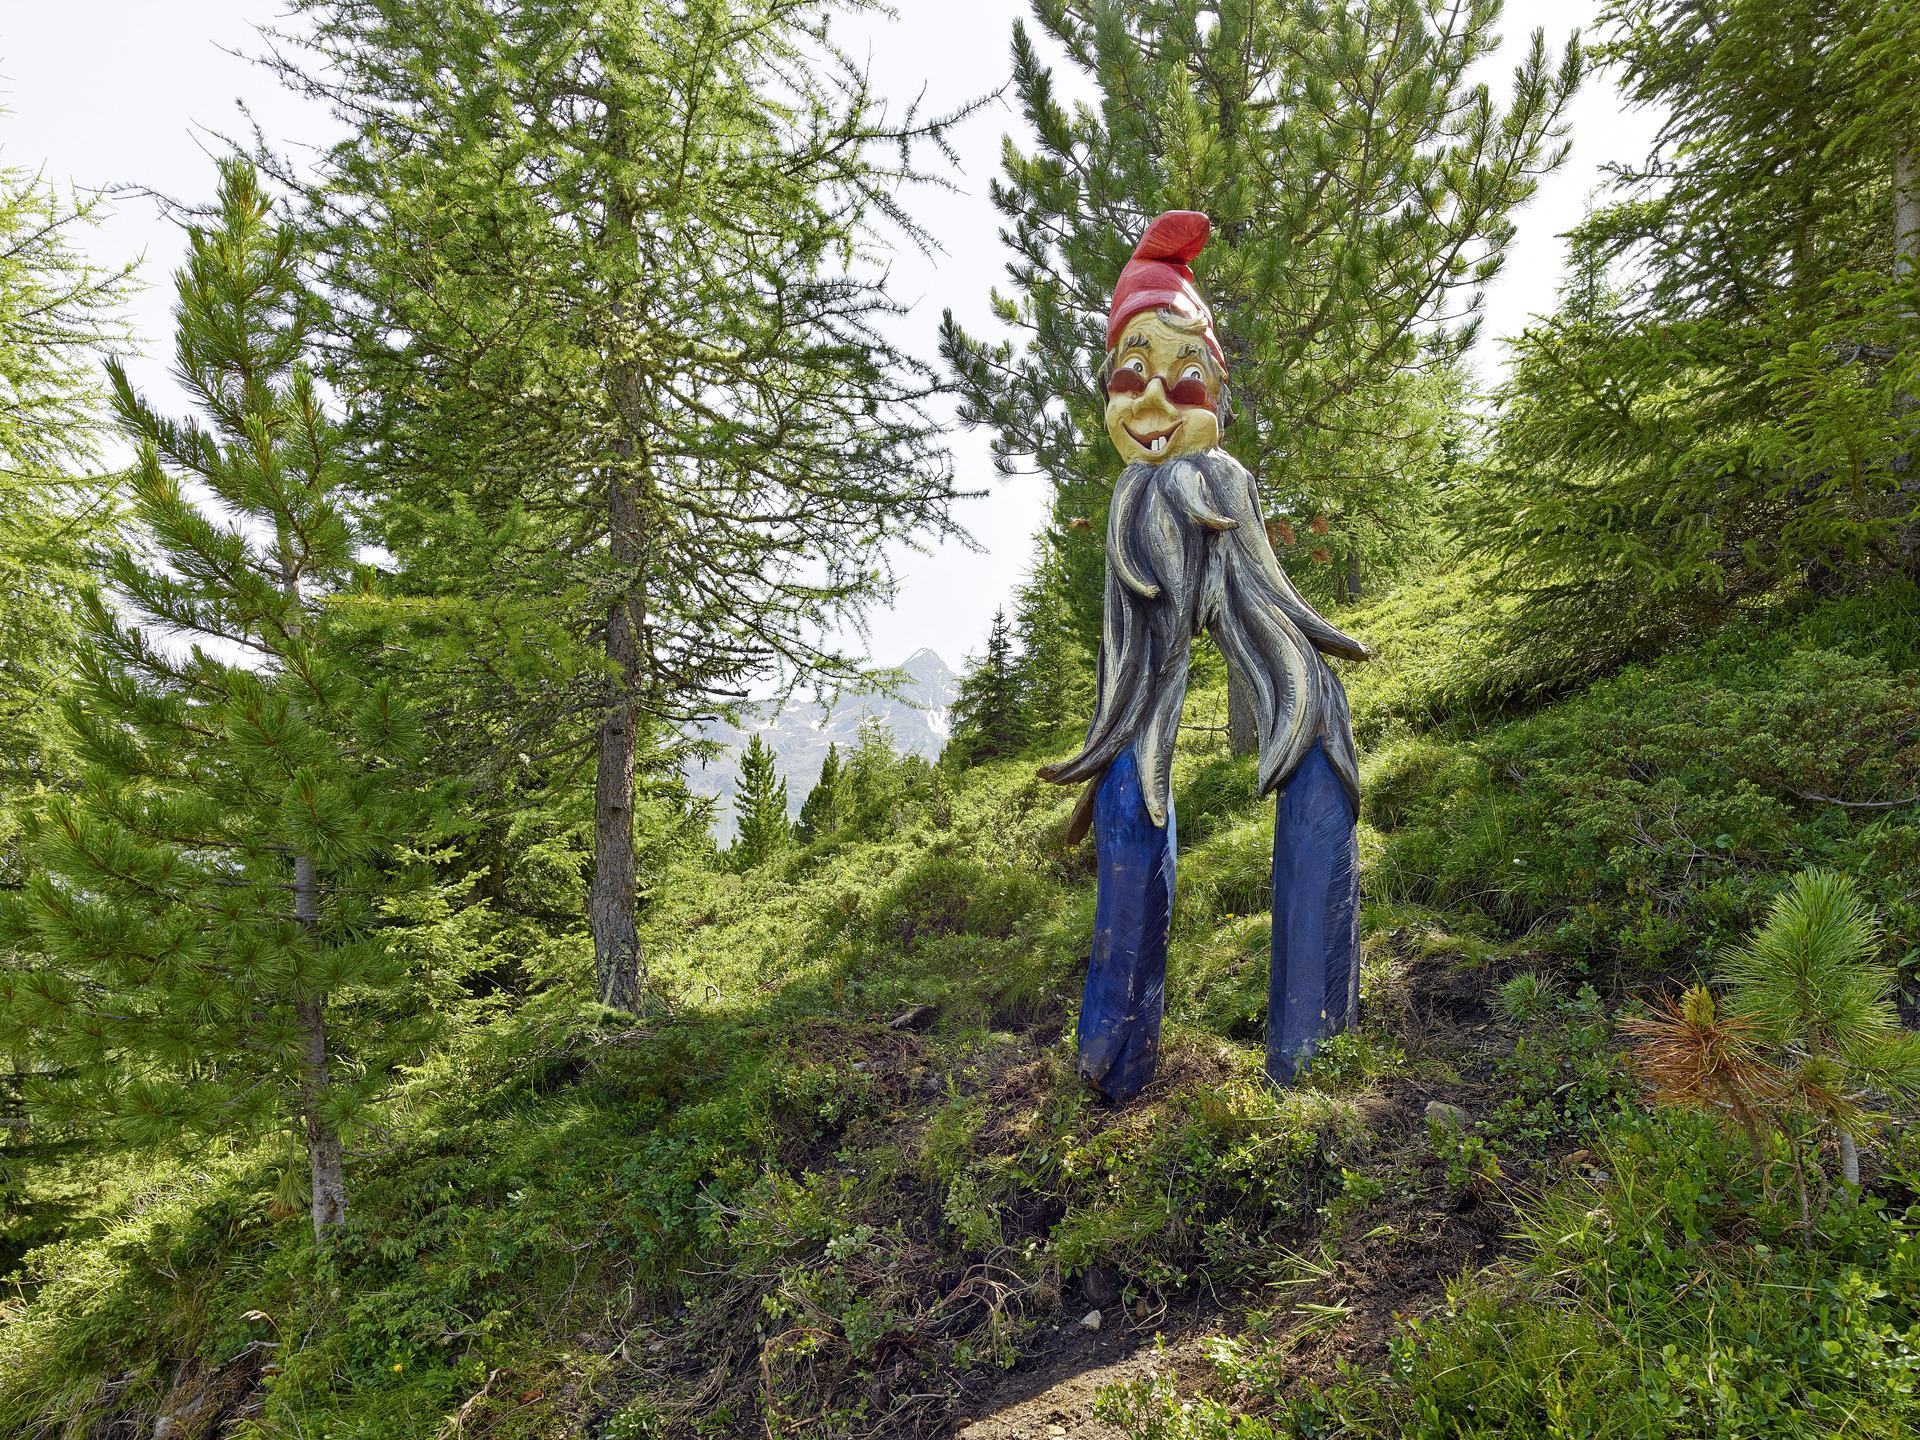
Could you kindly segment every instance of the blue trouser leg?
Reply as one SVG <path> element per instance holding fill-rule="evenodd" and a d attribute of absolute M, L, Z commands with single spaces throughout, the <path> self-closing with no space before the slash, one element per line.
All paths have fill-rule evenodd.
<path fill-rule="evenodd" d="M 1164 983 L 1175 874 L 1175 822 L 1170 809 L 1165 827 L 1156 826 L 1144 803 L 1135 759 L 1131 748 L 1114 760 L 1099 785 L 1094 814 L 1098 876 L 1094 940 L 1077 1032 L 1079 1073 L 1112 1099 L 1123 1100 L 1136 1096 L 1153 1077 L 1157 1062 L 1164 1004 Z"/>
<path fill-rule="evenodd" d="M 1265 1070 L 1274 1084 L 1289 1084 L 1322 1042 L 1358 1018 L 1358 861 L 1355 807 L 1317 742 L 1298 766 L 1277 799 L 1272 898 L 1272 942 Z"/>

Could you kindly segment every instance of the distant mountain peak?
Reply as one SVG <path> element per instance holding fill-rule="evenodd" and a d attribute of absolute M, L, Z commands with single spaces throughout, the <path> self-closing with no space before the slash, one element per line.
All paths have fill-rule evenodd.
<path fill-rule="evenodd" d="M 906 672 L 923 685 L 929 685 L 939 688 L 949 684 L 954 678 L 954 673 L 942 658 L 929 648 L 923 647 L 893 668 Z M 943 705 L 948 701 L 942 700 L 936 703 Z"/>

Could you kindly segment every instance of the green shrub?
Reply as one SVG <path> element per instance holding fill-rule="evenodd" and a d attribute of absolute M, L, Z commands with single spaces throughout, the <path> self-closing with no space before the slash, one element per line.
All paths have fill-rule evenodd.
<path fill-rule="evenodd" d="M 1894 918 L 1903 956 L 1914 951 L 1920 920 L 1896 875 L 1920 860 L 1920 807 L 1885 804 L 1920 792 L 1920 679 L 1868 645 L 1872 635 L 1899 631 L 1889 602 L 1857 599 L 1811 609 L 1783 633 L 1777 615 L 1732 628 L 1705 646 L 1621 672 L 1570 698 L 1518 719 L 1475 720 L 1463 714 L 1423 736 L 1400 730 L 1367 759 L 1369 821 L 1383 832 L 1370 863 L 1370 893 L 1376 902 L 1474 909 L 1547 939 L 1564 955 L 1599 958 L 1637 972 L 1700 961 L 1753 922 L 1786 871 L 1812 860 L 1859 875 Z M 1849 650 L 1812 648 L 1810 636 L 1845 636 Z"/>

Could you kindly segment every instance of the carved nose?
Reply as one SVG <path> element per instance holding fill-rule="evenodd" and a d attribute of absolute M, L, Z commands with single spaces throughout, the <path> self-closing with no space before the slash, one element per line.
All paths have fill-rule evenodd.
<path fill-rule="evenodd" d="M 1175 410 L 1163 376 L 1155 375 L 1148 382 L 1147 387 L 1142 393 L 1139 407 L 1147 407 L 1156 403 L 1171 415 Z"/>

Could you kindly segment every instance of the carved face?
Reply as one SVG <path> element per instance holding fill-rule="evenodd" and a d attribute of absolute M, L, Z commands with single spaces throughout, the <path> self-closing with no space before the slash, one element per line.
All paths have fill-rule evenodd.
<path fill-rule="evenodd" d="M 1219 444 L 1221 379 L 1200 333 L 1182 329 L 1150 310 L 1128 320 L 1115 351 L 1107 379 L 1106 427 L 1124 461 L 1156 464 L 1176 455 L 1206 451 Z"/>

